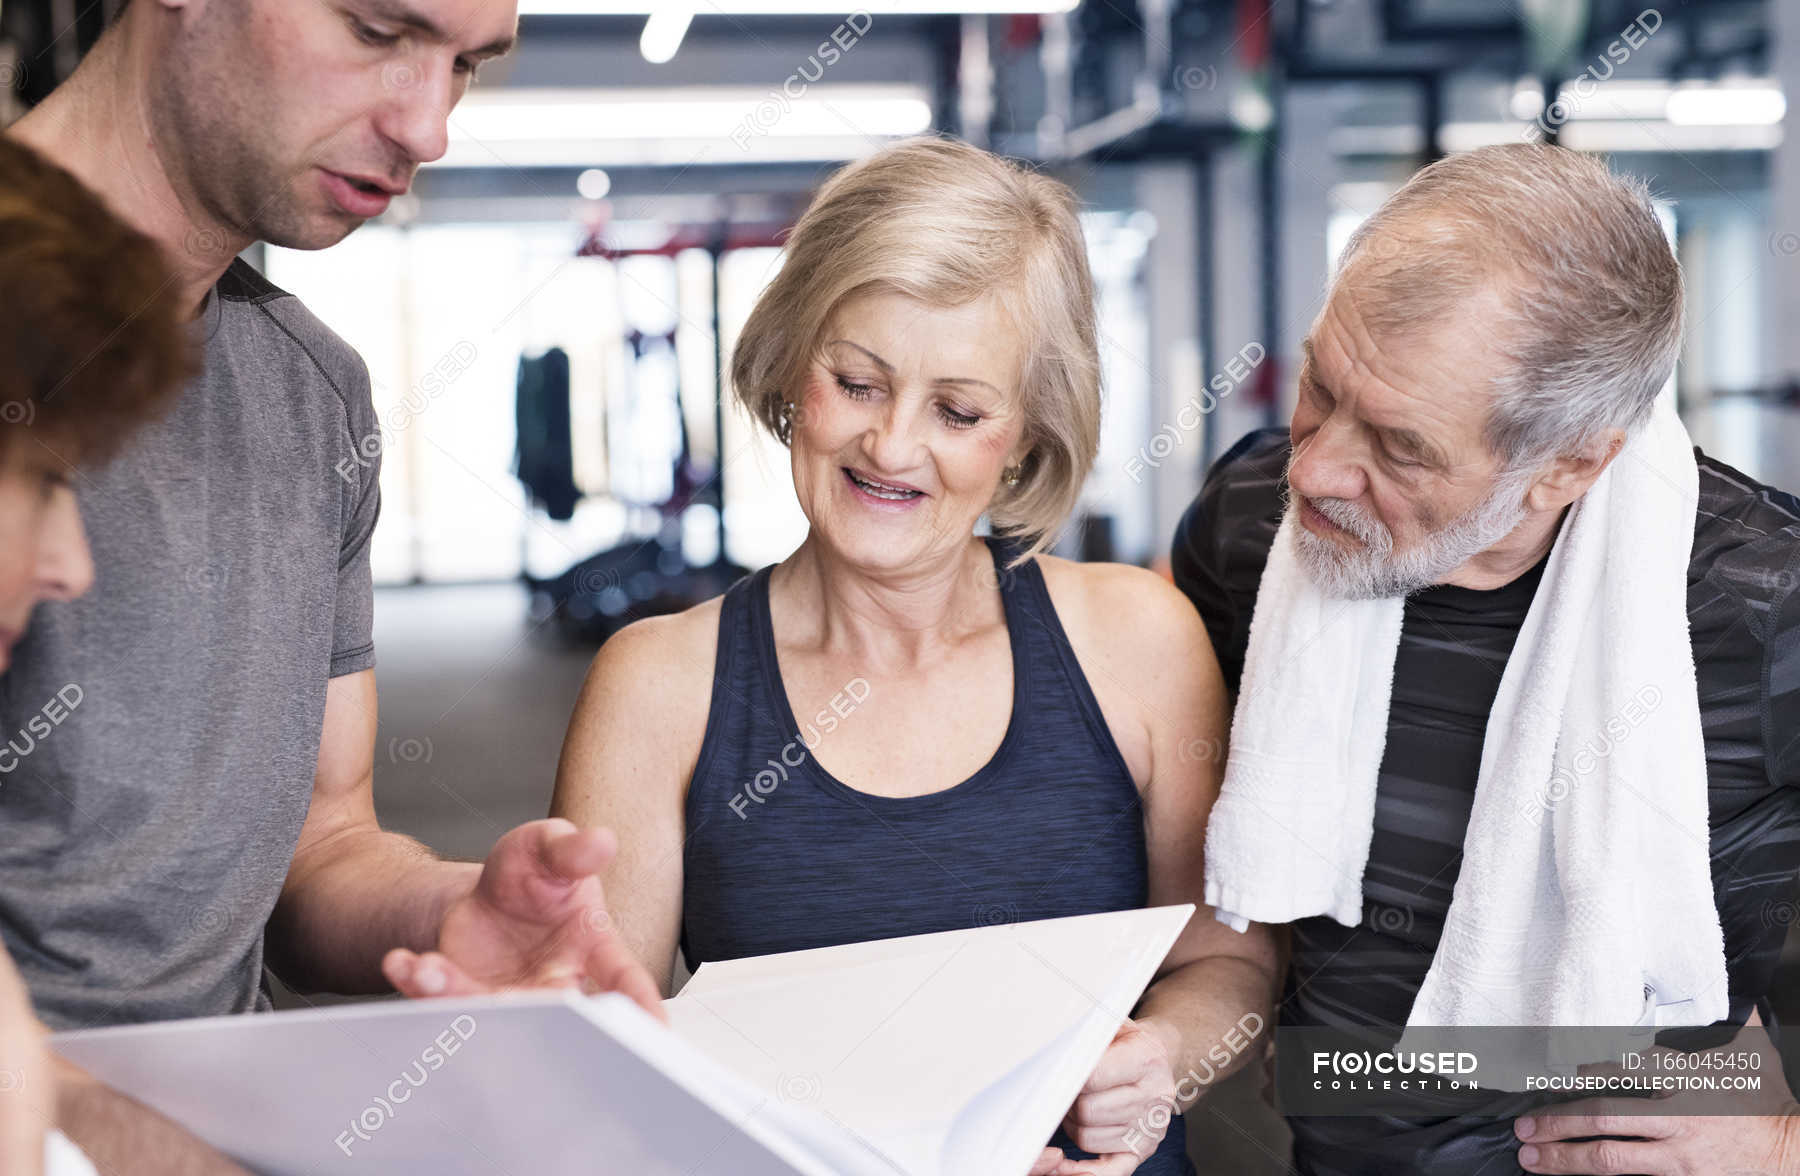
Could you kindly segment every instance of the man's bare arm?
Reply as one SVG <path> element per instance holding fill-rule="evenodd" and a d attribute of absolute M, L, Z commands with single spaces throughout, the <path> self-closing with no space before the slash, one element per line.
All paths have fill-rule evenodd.
<path fill-rule="evenodd" d="M 473 889 L 481 865 L 442 861 L 418 841 L 380 828 L 374 807 L 373 782 L 377 698 L 373 670 L 330 680 L 313 795 L 283 892 L 269 925 L 266 952 L 271 969 L 283 980 L 301 990 L 372 994 L 390 988 L 379 967 L 384 953 L 397 946 L 424 952 L 435 946 L 446 908 Z"/>

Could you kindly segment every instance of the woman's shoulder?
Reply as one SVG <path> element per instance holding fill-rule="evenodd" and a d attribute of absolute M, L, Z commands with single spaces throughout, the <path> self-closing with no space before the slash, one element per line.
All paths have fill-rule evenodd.
<path fill-rule="evenodd" d="M 710 677 L 716 655 L 719 628 L 725 597 L 717 596 L 678 612 L 647 617 L 631 622 L 606 639 L 596 658 L 596 666 L 638 677 L 652 672 L 660 676 L 689 677 L 697 674 Z"/>
<path fill-rule="evenodd" d="M 1206 630 L 1189 600 L 1158 574 L 1141 568 L 1113 563 L 1081 563 L 1045 556 L 1039 562 L 1055 611 L 1108 727 L 1140 790 L 1150 786 L 1158 732 L 1171 731 L 1170 716 L 1203 713 L 1223 689 Z"/>
<path fill-rule="evenodd" d="M 1128 654 L 1157 656 L 1195 645 L 1210 647 L 1205 628 L 1192 604 L 1172 583 L 1154 571 L 1126 564 L 1101 562 L 1077 562 L 1043 554 L 1036 558 L 1058 616 L 1073 643 L 1091 643 Z"/>
<path fill-rule="evenodd" d="M 712 699 L 712 676 L 723 597 L 715 598 L 678 613 L 645 618 L 628 624 L 608 638 L 595 655 L 576 703 L 559 776 L 559 798 L 565 786 L 579 794 L 588 778 L 608 778 L 606 764 L 631 763 L 637 787 L 665 779 L 678 799 L 703 742 Z"/>
<path fill-rule="evenodd" d="M 715 597 L 680 612 L 644 618 L 624 626 L 606 640 L 594 658 L 583 693 L 583 704 L 601 704 L 617 708 L 635 718 L 653 720 L 667 730 L 706 722 L 724 597 Z"/>

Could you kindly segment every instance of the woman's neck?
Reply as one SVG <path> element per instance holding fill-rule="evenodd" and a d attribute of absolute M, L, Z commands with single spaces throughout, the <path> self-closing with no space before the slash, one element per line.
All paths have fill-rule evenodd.
<path fill-rule="evenodd" d="M 993 566 L 986 544 L 975 540 L 895 573 L 873 573 L 851 566 L 811 535 L 773 574 L 771 592 L 785 599 L 783 642 L 852 655 L 874 666 L 913 666 L 933 661 L 967 634 L 1005 620 L 993 576 L 980 574 Z"/>

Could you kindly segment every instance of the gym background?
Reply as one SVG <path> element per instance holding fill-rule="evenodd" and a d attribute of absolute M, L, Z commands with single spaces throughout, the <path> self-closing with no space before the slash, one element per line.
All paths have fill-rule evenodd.
<path fill-rule="evenodd" d="M 811 190 L 830 170 L 897 137 L 938 129 L 1040 164 L 1079 192 L 1099 295 L 1108 407 L 1100 456 L 1059 554 L 1156 564 L 1210 460 L 1249 429 L 1286 421 L 1298 351 L 1338 252 L 1354 227 L 1422 163 L 1482 144 L 1537 139 L 1598 153 L 1650 181 L 1686 274 L 1688 335 L 1672 391 L 1698 444 L 1764 482 L 1800 487 L 1800 145 L 1786 142 L 1786 92 L 1800 93 L 1800 4 L 1785 0 L 1067 0 L 708 0 L 691 17 L 655 0 L 521 0 L 521 46 L 484 70 L 450 120 L 450 148 L 382 218 L 319 254 L 255 247 L 247 257 L 354 345 L 368 361 L 381 420 L 383 515 L 373 543 L 382 708 L 375 791 L 383 822 L 450 854 L 480 858 L 503 829 L 544 814 L 571 702 L 596 642 L 633 617 L 686 606 L 790 551 L 804 532 L 783 453 L 720 394 L 724 358 Z M 0 0 L 0 124 L 9 123 L 70 72 L 109 18 L 113 0 Z M 1250 1068 L 1189 1114 L 1191 1148 L 1201 1173 L 1281 1173 L 1286 1135 Z M 1785 1021 L 1800 1019 L 1793 937 L 1774 998 Z M 1800 910 L 1791 900 L 1765 912 L 1786 927 Z"/>

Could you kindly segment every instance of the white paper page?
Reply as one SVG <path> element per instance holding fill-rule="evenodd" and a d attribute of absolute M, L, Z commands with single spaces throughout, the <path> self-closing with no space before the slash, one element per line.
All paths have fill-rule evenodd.
<path fill-rule="evenodd" d="M 815 974 L 791 982 L 763 981 L 745 990 L 670 1001 L 671 1020 L 679 1035 L 784 1102 L 813 1107 L 887 1155 L 908 1172 L 926 1176 L 938 1170 L 948 1130 L 964 1107 L 1083 1013 L 1086 1003 L 1077 992 L 1033 990 L 1024 998 L 1006 990 L 1005 977 L 1020 970 L 1019 952 L 1012 945 L 971 942 L 951 951 L 862 964 L 834 972 L 826 984 Z"/>
<path fill-rule="evenodd" d="M 703 966 L 668 1009 L 676 1031 L 712 1057 L 784 1102 L 812 1106 L 917 1176 L 988 1176 L 1026 1170 L 1194 909 L 1187 906 L 1102 914 L 891 940 Z M 966 1120 L 953 1168 L 945 1168 L 954 1124 L 975 1105 L 999 1107 L 977 1130 L 981 1143 L 972 1145 Z"/>
<path fill-rule="evenodd" d="M 956 1118 L 944 1141 L 939 1169 L 944 1175 L 1026 1171 L 1048 1141 L 1071 1099 L 1058 1103 L 1048 1096 L 1044 1072 L 1060 1070 L 1056 1062 L 1067 1054 L 1082 1025 L 1078 1022 L 977 1096 Z M 1054 1108 L 1052 1121 L 1044 1127 L 1045 1108 Z"/>
<path fill-rule="evenodd" d="M 623 998 L 554 993 L 370 1004 L 64 1033 L 52 1037 L 52 1048 L 106 1082 L 145 1102 L 259 1172 L 275 1176 L 357 1173 L 445 1176 L 552 1176 L 603 1173 L 659 1176 L 835 1176 L 848 1169 L 809 1158 L 762 1114 L 767 1097 L 749 1092 Z M 703 1090 L 722 1105 L 717 1110 L 691 1091 Z"/>
<path fill-rule="evenodd" d="M 907 1176 L 891 1160 L 811 1107 L 785 1104 L 716 1062 L 666 1027 L 647 1018 L 632 1002 L 620 996 L 600 996 L 587 999 L 583 1009 L 628 1047 L 645 1057 L 655 1058 L 664 1069 L 679 1076 L 684 1087 L 733 1124 L 769 1142 L 779 1154 L 818 1165 L 835 1176 Z"/>
<path fill-rule="evenodd" d="M 973 1100 L 958 1119 L 946 1143 L 943 1171 L 949 1176 L 974 1176 L 991 1171 L 1027 1171 L 1148 985 L 1196 908 L 1190 904 L 1129 913 L 1138 916 L 1109 923 L 1110 942 L 1089 944 L 1099 957 L 1079 955 L 1074 942 L 1048 926 L 1046 935 L 1024 946 L 1061 983 L 1083 993 L 1085 1007 L 1080 1017 L 1037 1056 L 1006 1077 L 983 1098 Z"/>

